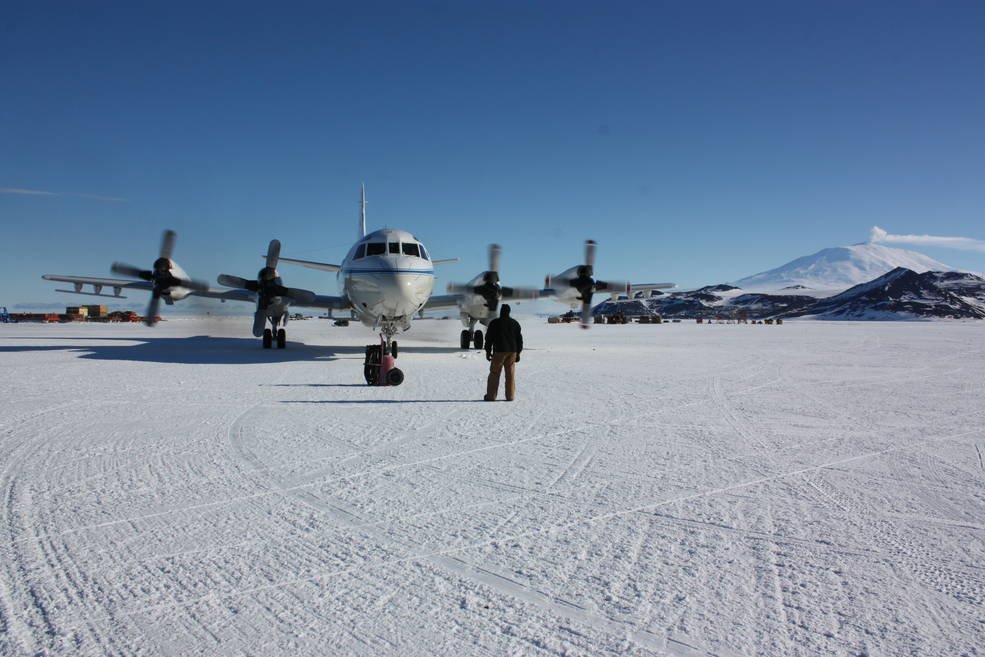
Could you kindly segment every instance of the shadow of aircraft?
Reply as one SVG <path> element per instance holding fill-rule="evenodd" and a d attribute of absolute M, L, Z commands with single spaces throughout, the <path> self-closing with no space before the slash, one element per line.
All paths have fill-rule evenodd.
<path fill-rule="evenodd" d="M 299 342 L 289 342 L 286 349 L 263 349 L 255 338 L 238 338 L 200 336 L 165 338 L 95 338 L 88 337 L 68 338 L 64 337 L 45 339 L 48 344 L 20 345 L 0 345 L 0 353 L 23 353 L 53 351 L 77 351 L 82 359 L 148 362 L 170 364 L 247 364 L 296 362 L 307 361 L 362 360 L 365 355 L 365 346 L 351 346 L 307 345 Z M 454 347 L 411 347 L 401 347 L 401 354 L 426 353 L 451 353 L 461 351 Z M 71 343 L 83 342 L 96 344 L 57 344 L 58 342 Z M 39 338 L 29 338 L 34 343 Z M 119 344 L 125 340 L 128 344 Z"/>
<path fill-rule="evenodd" d="M 147 362 L 171 364 L 240 364 L 277 363 L 320 360 L 363 359 L 365 352 L 364 347 L 307 345 L 300 343 L 289 342 L 287 349 L 263 349 L 256 339 L 200 336 L 179 338 L 142 338 L 126 341 L 138 344 L 119 344 L 119 339 L 112 340 L 110 344 L 55 344 L 12 346 L 0 346 L 0 353 L 55 351 L 77 351 L 82 359 Z M 98 342 L 89 338 L 62 339 L 67 342 Z"/>

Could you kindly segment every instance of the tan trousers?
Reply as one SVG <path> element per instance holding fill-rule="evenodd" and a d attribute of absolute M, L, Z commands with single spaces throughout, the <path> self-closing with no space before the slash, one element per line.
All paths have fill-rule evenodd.
<path fill-rule="evenodd" d="M 488 376 L 486 398 L 490 400 L 495 400 L 499 386 L 501 372 L 505 369 L 505 396 L 508 401 L 513 401 L 515 393 L 515 362 L 517 354 L 514 352 L 500 352 L 494 354 L 490 366 L 490 371 Z"/>

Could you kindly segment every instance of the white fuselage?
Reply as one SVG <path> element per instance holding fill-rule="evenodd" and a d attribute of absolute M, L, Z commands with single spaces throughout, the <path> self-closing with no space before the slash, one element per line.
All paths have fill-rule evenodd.
<path fill-rule="evenodd" d="M 408 232 L 394 229 L 381 229 L 362 237 L 350 250 L 342 264 L 338 275 L 343 294 L 347 297 L 360 320 L 368 326 L 390 325 L 406 331 L 412 318 L 430 298 L 434 282 L 434 269 L 426 250 L 421 242 Z"/>

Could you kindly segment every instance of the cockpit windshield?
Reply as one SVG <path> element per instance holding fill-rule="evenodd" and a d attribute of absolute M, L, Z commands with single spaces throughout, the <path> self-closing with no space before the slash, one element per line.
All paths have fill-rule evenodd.
<path fill-rule="evenodd" d="M 422 244 L 415 242 L 369 242 L 358 245 L 355 252 L 354 259 L 358 259 L 371 256 L 379 256 L 389 254 L 417 257 L 427 260 L 429 259 L 427 252 Z"/>

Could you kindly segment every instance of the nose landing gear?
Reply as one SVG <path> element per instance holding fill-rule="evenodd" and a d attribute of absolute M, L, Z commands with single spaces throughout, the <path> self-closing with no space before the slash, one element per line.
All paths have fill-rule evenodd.
<path fill-rule="evenodd" d="M 380 345 L 367 345 L 364 363 L 364 377 L 368 385 L 391 386 L 398 386 L 404 381 L 403 371 L 394 366 L 397 355 L 397 342 L 389 341 L 381 335 Z"/>

